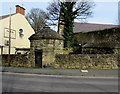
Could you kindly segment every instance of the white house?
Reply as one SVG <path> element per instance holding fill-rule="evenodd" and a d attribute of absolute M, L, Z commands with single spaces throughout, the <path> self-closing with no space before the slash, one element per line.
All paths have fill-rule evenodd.
<path fill-rule="evenodd" d="M 34 30 L 33 29 L 30 25 L 26 18 L 25 17 L 25 9 L 22 7 L 18 5 L 16 7 L 16 13 L 12 14 L 11 15 L 11 21 L 10 20 L 10 15 L 1 16 L 0 19 L 0 54 L 8 54 L 9 46 L 9 33 L 10 29 L 9 27 L 11 22 L 11 45 L 10 49 L 11 47 L 11 54 L 15 54 L 19 52 L 19 53 L 23 54 L 27 51 L 28 51 L 30 47 L 30 43 L 28 38 L 33 34 L 34 34 Z"/>

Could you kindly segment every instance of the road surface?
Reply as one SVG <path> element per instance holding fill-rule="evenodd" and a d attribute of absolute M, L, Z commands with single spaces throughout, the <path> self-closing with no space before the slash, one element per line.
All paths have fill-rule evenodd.
<path fill-rule="evenodd" d="M 62 76 L 57 76 L 43 75 L 31 74 L 13 73 L 9 73 L 6 72 L 2 73 L 2 92 L 118 92 L 118 78 L 114 77 L 96 77 L 82 77 Z"/>

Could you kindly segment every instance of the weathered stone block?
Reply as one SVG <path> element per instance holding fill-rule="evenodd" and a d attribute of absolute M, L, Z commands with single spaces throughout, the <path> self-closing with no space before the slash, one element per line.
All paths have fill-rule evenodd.
<path fill-rule="evenodd" d="M 56 64 L 58 65 L 58 68 L 75 68 L 86 69 L 90 68 L 88 69 L 118 69 L 120 65 L 118 62 L 118 55 L 116 54 L 112 55 L 114 54 L 86 54 L 88 55 L 84 54 L 78 54 L 72 55 L 74 54 L 70 55 L 72 54 L 57 54 L 55 58 L 55 61 L 53 65 L 52 64 L 53 68 L 55 63 Z"/>

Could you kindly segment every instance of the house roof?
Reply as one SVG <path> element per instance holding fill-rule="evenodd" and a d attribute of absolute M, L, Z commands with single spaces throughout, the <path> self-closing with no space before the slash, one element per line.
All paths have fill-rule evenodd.
<path fill-rule="evenodd" d="M 10 16 L 10 15 L 3 15 L 5 16 L 0 16 L 0 20 L 6 18 Z M 15 13 L 13 15 L 12 13 L 11 16 L 17 14 Z"/>
<path fill-rule="evenodd" d="M 81 23 L 75 22 L 74 25 L 74 33 L 83 32 L 89 32 L 94 31 L 107 29 L 112 28 L 118 27 L 118 25 L 111 25 L 103 24 L 99 24 L 85 23 Z"/>
<path fill-rule="evenodd" d="M 29 39 L 32 40 L 47 39 L 54 39 L 63 40 L 64 38 L 55 31 L 49 28 L 50 27 L 45 27 L 39 31 L 31 36 L 30 37 Z"/>

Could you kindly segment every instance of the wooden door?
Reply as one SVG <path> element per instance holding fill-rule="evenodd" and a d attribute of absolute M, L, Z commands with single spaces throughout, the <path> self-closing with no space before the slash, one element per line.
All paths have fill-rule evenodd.
<path fill-rule="evenodd" d="M 35 66 L 38 67 L 42 68 L 42 50 L 35 50 Z"/>

